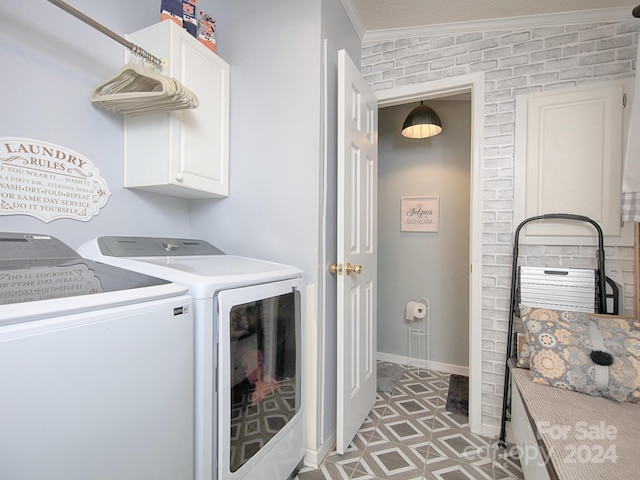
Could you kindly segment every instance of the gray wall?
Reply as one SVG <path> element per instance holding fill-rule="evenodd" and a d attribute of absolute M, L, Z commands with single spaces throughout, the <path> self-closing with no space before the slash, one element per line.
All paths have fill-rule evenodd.
<path fill-rule="evenodd" d="M 363 46 L 362 70 L 374 90 L 380 90 L 481 72 L 485 75 L 484 120 L 483 184 L 482 375 L 482 432 L 487 435 L 497 434 L 500 421 L 504 373 L 504 359 L 509 301 L 513 233 L 517 225 L 513 225 L 513 203 L 515 192 L 513 187 L 515 138 L 515 97 L 520 94 L 599 82 L 612 79 L 633 77 L 640 23 L 629 16 L 629 20 L 611 23 L 581 23 L 573 16 L 570 24 L 522 27 L 434 34 L 366 42 Z M 521 264 L 533 263 L 585 268 L 595 268 L 595 252 L 593 247 L 554 247 L 530 246 L 521 250 Z M 607 267 L 615 267 L 624 272 L 626 292 L 633 292 L 633 247 L 606 247 Z M 632 308 L 632 301 L 624 303 Z"/>
<path fill-rule="evenodd" d="M 195 236 L 214 239 L 223 251 L 282 262 L 304 269 L 309 283 L 317 282 L 320 122 L 320 1 L 300 2 L 289 0 L 275 2 L 267 8 L 259 1 L 221 2 L 215 8 L 220 55 L 226 57 L 231 65 L 230 166 L 230 190 L 228 198 L 218 201 L 193 201 L 191 211 L 192 230 Z"/>
<path fill-rule="evenodd" d="M 378 352 L 402 356 L 408 355 L 408 324 L 404 319 L 404 308 L 408 301 L 427 298 L 430 305 L 430 361 L 464 367 L 468 367 L 469 297 L 469 240 L 471 107 L 469 101 L 433 101 L 425 102 L 438 113 L 444 125 L 443 131 L 438 135 L 427 139 L 407 139 L 400 134 L 402 123 L 416 103 L 379 109 L 379 201 L 378 234 L 379 243 L 378 260 L 379 277 L 378 300 Z M 439 231 L 434 233 L 400 232 L 400 208 L 402 196 L 439 196 Z"/>
<path fill-rule="evenodd" d="M 1 217 L 1 230 L 44 233 L 56 236 L 75 248 L 85 241 L 99 235 L 189 235 L 188 201 L 154 194 L 123 189 L 123 124 L 121 115 L 95 107 L 89 100 L 93 89 L 115 75 L 122 67 L 123 47 L 50 3 L 42 0 L 24 0 L 17 6 L 9 2 L 0 2 L 0 56 L 3 66 L 1 98 L 0 136 L 19 136 L 57 144 L 86 156 L 99 170 L 112 195 L 99 214 L 86 222 L 69 219 L 55 220 L 47 224 L 31 216 L 13 215 Z M 121 35 L 135 31 L 159 21 L 159 2 L 155 0 L 99 2 L 76 0 L 72 5 Z M 212 0 L 201 0 L 201 8 L 211 10 Z"/>

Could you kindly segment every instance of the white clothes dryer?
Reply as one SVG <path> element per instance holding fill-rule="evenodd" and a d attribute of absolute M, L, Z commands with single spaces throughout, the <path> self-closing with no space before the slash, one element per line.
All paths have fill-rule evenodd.
<path fill-rule="evenodd" d="M 303 415 L 301 393 L 301 292 L 303 287 L 302 270 L 289 266 L 250 258 L 228 255 L 206 241 L 193 239 L 132 237 L 100 237 L 82 245 L 78 250 L 86 257 L 185 285 L 194 300 L 196 332 L 195 452 L 196 480 L 283 480 L 294 477 L 304 458 Z"/>
<path fill-rule="evenodd" d="M 9 232 L 0 235 L 0 478 L 27 480 L 142 480 L 193 480 L 193 377 L 194 365 L 192 300 L 185 287 L 157 278 L 84 259 L 58 239 L 47 235 Z"/>

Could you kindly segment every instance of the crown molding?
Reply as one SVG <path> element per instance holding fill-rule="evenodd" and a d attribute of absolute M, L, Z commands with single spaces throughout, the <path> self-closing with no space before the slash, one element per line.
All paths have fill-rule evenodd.
<path fill-rule="evenodd" d="M 374 42 L 404 38 L 448 34 L 457 34 L 475 31 L 490 31 L 549 26 L 588 23 L 603 23 L 627 21 L 635 20 L 628 7 L 615 7 L 617 8 L 595 9 L 547 14 L 543 14 L 474 21 L 470 21 L 405 28 L 367 31 L 360 38 L 362 42 Z M 348 3 L 355 9 L 351 0 L 342 0 L 343 4 Z M 358 17 L 360 24 L 363 22 Z M 356 10 L 353 14 L 358 15 Z M 349 18 L 353 21 L 350 13 Z"/>
<path fill-rule="evenodd" d="M 341 0 L 341 2 L 351 23 L 355 30 L 360 40 L 363 41 L 366 31 L 363 23 L 359 13 L 352 0 Z"/>

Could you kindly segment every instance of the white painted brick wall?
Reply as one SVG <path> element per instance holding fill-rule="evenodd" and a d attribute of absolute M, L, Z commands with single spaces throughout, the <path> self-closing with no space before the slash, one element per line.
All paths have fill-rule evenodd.
<path fill-rule="evenodd" d="M 515 95 L 634 76 L 637 39 L 640 22 L 633 20 L 619 23 L 549 26 L 534 28 L 415 37 L 363 43 L 361 66 L 362 73 L 375 91 L 485 71 L 485 121 L 483 163 L 483 267 L 482 405 L 483 425 L 498 428 L 500 422 L 512 259 L 514 190 Z M 520 264 L 596 268 L 595 248 L 573 246 L 563 247 L 522 245 L 520 249 Z M 623 271 L 625 280 L 625 314 L 633 314 L 633 247 L 606 247 L 606 267 L 617 267 Z"/>

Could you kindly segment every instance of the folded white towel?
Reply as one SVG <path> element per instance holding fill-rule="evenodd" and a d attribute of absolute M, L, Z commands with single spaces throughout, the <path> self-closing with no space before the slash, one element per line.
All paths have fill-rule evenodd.
<path fill-rule="evenodd" d="M 640 68 L 640 48 L 638 48 L 636 67 L 635 90 L 631 110 L 624 163 L 622 192 L 640 192 L 640 93 L 640 75 L 637 73 Z"/>

